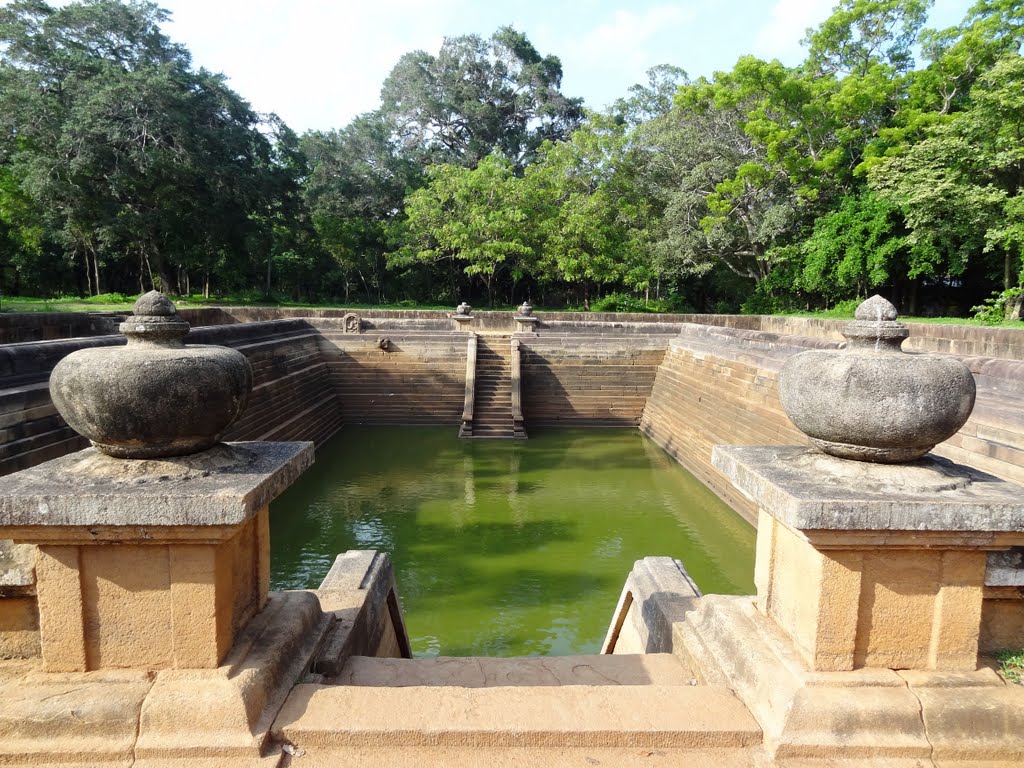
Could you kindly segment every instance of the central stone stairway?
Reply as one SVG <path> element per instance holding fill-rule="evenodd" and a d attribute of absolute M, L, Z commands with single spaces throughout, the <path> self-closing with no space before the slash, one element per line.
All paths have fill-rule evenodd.
<path fill-rule="evenodd" d="M 274 724 L 273 739 L 302 757 L 301 766 L 355 765 L 422 766 L 444 765 L 475 766 L 680 766 L 733 768 L 754 765 L 761 747 L 761 731 L 743 704 L 727 689 L 699 686 L 688 669 L 671 654 L 566 656 L 562 657 L 406 659 L 351 657 L 335 679 L 296 686 Z"/>
<path fill-rule="evenodd" d="M 526 434 L 521 425 L 517 425 L 513 417 L 512 392 L 512 364 L 511 337 L 506 335 L 478 336 L 475 381 L 475 391 L 472 426 L 470 431 L 461 431 L 459 436 L 477 438 L 525 438 Z"/>

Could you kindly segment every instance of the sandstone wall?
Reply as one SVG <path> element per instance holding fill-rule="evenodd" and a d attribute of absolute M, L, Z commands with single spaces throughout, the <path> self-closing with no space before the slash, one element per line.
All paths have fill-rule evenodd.
<path fill-rule="evenodd" d="M 312 320 L 318 329 L 320 354 L 330 375 L 333 389 L 339 400 L 342 418 L 345 423 L 385 425 L 449 424 L 457 428 L 463 410 L 468 334 L 451 332 L 445 333 L 415 332 L 346 334 L 337 322 Z M 381 348 L 379 340 L 386 337 L 389 341 L 387 350 Z"/>
<path fill-rule="evenodd" d="M 522 411 L 527 428 L 557 426 L 600 426 L 637 427 L 670 338 L 656 334 L 588 336 L 567 333 L 562 335 L 520 336 L 521 350 Z"/>
<path fill-rule="evenodd" d="M 685 326 L 671 346 L 660 369 L 641 421 L 641 429 L 750 520 L 755 510 L 710 464 L 711 447 L 717 444 L 763 445 L 806 443 L 806 438 L 790 424 L 777 398 L 777 374 L 787 357 L 809 348 L 838 346 L 838 342 L 823 337 L 799 336 L 694 324 Z M 938 454 L 1018 482 L 1024 482 L 1024 361 L 960 356 L 974 373 L 978 391 L 976 409 L 961 431 L 935 449 Z"/>
<path fill-rule="evenodd" d="M 245 412 L 226 437 L 231 440 L 324 440 L 340 427 L 340 412 L 327 369 L 319 357 L 316 331 L 301 319 L 195 329 L 186 337 L 189 344 L 206 343 L 235 347 L 249 358 L 255 376 L 254 389 Z M 74 433 L 56 413 L 48 394 L 49 373 L 59 360 L 76 349 L 91 346 L 124 344 L 123 336 L 104 337 L 0 346 L 0 475 L 8 474 L 85 447 L 88 441 Z"/>
<path fill-rule="evenodd" d="M 115 333 L 118 321 L 116 317 L 103 313 L 61 312 L 33 312 L 31 313 L 8 313 L 0 314 L 0 344 L 8 344 L 73 338 L 74 337 L 94 336 Z"/>
<path fill-rule="evenodd" d="M 341 411 L 328 369 L 321 358 L 318 344 L 319 334 L 304 321 L 278 321 L 240 326 L 198 329 L 190 335 L 190 342 L 230 345 L 246 355 L 253 369 L 254 385 L 246 410 L 225 436 L 225 440 L 266 440 L 279 441 L 312 440 L 318 445 L 333 435 L 342 425 Z"/>
<path fill-rule="evenodd" d="M 840 330 L 846 321 L 804 317 L 712 314 L 665 314 L 574 312 L 536 312 L 540 329 L 561 333 L 565 329 L 596 335 L 627 332 L 634 328 L 642 332 L 677 332 L 683 323 L 692 323 L 744 330 L 758 330 L 772 333 L 841 340 Z M 237 324 L 292 319 L 339 320 L 351 311 L 360 316 L 367 331 L 415 331 L 446 332 L 456 329 L 449 310 L 387 310 L 356 308 L 317 309 L 272 307 L 207 307 L 179 309 L 179 314 L 194 327 Z M 941 352 L 962 355 L 1024 360 L 1024 327 L 992 327 L 911 322 L 912 336 L 905 346 L 908 350 Z M 116 333 L 117 313 L 21 313 L 0 315 L 0 344 L 16 343 Z M 506 311 L 474 310 L 468 329 L 480 332 L 513 332 L 513 312 Z"/>

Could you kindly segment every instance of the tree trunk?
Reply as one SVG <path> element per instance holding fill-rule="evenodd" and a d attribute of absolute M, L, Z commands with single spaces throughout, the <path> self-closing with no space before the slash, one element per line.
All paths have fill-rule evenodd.
<path fill-rule="evenodd" d="M 1009 251 L 1004 252 L 1004 281 L 1003 279 L 1004 291 L 1009 290 L 1012 286 L 1012 260 Z"/>
<path fill-rule="evenodd" d="M 153 273 L 152 266 L 147 253 L 143 248 L 140 252 L 142 261 L 144 262 L 145 268 L 149 278 L 150 290 L 156 290 L 156 285 Z"/>
<path fill-rule="evenodd" d="M 269 297 L 271 294 L 272 270 L 272 254 L 268 254 L 265 289 L 265 296 Z"/>
<path fill-rule="evenodd" d="M 84 257 L 85 273 L 87 280 L 87 291 L 90 296 L 95 295 L 93 291 L 92 274 L 88 250 L 85 250 L 83 254 Z"/>
<path fill-rule="evenodd" d="M 100 281 L 97 255 L 94 249 L 90 249 L 91 253 L 94 273 L 94 278 L 96 294 L 98 296 L 101 292 Z"/>
<path fill-rule="evenodd" d="M 159 290 L 167 295 L 178 294 L 179 292 L 174 270 L 167 265 L 160 252 L 155 248 L 153 248 L 153 254 L 157 269 L 157 274 L 161 284 Z"/>

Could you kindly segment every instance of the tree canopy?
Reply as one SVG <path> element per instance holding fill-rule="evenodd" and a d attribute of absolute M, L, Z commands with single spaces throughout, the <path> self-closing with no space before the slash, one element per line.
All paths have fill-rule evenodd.
<path fill-rule="evenodd" d="M 55 7 L 41 0 L 13 0 L 0 10 L 0 289 L 26 293 L 137 291 L 156 285 L 173 292 L 242 291 L 310 300 L 516 303 L 525 298 L 553 305 L 764 312 L 829 306 L 882 290 L 908 312 L 965 310 L 992 292 L 1020 287 L 1024 261 L 1024 7 L 1016 0 L 978 0 L 959 24 L 946 29 L 927 28 L 930 0 L 841 0 L 828 19 L 804 37 L 806 56 L 796 67 L 743 55 L 731 69 L 691 80 L 679 63 L 661 65 L 603 112 L 585 111 L 581 100 L 562 93 L 562 64 L 509 25 L 485 36 L 447 37 L 437 52 L 413 51 L 401 56 L 382 85 L 380 107 L 340 127 L 298 135 L 274 115 L 258 114 L 216 74 L 193 67 L 188 50 L 165 36 L 166 11 L 143 0 L 83 0 Z"/>

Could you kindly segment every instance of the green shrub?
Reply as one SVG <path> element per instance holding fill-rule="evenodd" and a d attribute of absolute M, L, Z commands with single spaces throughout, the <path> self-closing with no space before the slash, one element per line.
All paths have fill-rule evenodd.
<path fill-rule="evenodd" d="M 85 303 L 96 304 L 114 304 L 133 303 L 137 300 L 138 296 L 134 295 L 130 296 L 120 293 L 115 292 L 90 296 L 84 299 Z"/>
<path fill-rule="evenodd" d="M 970 308 L 976 318 L 985 323 L 1002 323 L 1006 318 L 1008 307 L 1012 300 L 1024 295 L 1024 288 L 1016 287 L 1000 292 L 996 292 L 981 305 Z"/>
<path fill-rule="evenodd" d="M 996 653 L 996 657 L 1000 664 L 1000 671 L 1004 678 L 1008 681 L 1019 685 L 1024 683 L 1024 649 L 1013 649 L 1000 651 Z"/>
<path fill-rule="evenodd" d="M 652 313 L 674 312 L 671 300 L 665 299 L 656 299 L 646 300 L 621 292 L 615 292 L 604 296 L 591 303 L 590 310 L 594 312 Z"/>
<path fill-rule="evenodd" d="M 779 295 L 774 295 L 762 284 L 742 303 L 741 308 L 741 314 L 759 314 L 764 315 L 793 313 L 803 309 L 796 298 L 789 294 Z"/>
<path fill-rule="evenodd" d="M 826 317 L 843 318 L 854 318 L 856 308 L 865 300 L 858 298 L 854 298 L 837 302 L 829 309 L 821 311 L 819 314 Z"/>

